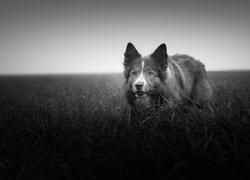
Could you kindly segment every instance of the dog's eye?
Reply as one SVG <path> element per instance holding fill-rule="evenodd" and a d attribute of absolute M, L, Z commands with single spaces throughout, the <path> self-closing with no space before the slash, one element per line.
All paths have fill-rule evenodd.
<path fill-rule="evenodd" d="M 151 76 L 152 75 L 154 75 L 154 72 L 151 71 L 150 70 L 147 74 Z"/>
<path fill-rule="evenodd" d="M 132 76 L 136 75 L 136 72 L 135 71 L 131 71 L 130 74 L 130 76 Z"/>

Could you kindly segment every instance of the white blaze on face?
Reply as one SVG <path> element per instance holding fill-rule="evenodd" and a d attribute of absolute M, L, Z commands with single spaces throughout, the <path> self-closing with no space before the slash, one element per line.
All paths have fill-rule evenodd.
<path fill-rule="evenodd" d="M 139 76 L 135 81 L 135 85 L 138 84 L 142 84 L 143 85 L 142 90 L 143 92 L 144 90 L 144 88 L 146 84 L 146 82 L 143 71 L 145 63 L 144 60 L 141 62 L 141 70 L 142 68 L 141 73 Z"/>

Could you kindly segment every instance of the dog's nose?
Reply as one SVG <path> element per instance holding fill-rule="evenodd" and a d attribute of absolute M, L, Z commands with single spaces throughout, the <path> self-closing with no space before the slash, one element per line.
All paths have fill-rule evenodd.
<path fill-rule="evenodd" d="M 136 89 L 139 90 L 143 87 L 143 83 L 139 83 L 135 84 Z"/>

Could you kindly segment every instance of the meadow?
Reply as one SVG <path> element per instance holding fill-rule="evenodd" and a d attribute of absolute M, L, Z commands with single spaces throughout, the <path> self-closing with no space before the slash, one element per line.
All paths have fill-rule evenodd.
<path fill-rule="evenodd" d="M 214 90 L 214 103 L 206 106 L 202 109 L 189 106 L 184 106 L 173 109 L 162 108 L 159 112 L 146 110 L 133 119 L 129 119 L 129 107 L 124 98 L 122 89 L 123 79 L 122 74 L 49 75 L 0 76 L 0 179 L 129 179 L 133 178 L 164 179 L 244 179 L 250 174 L 250 71 L 229 71 L 227 72 L 208 72 L 208 79 Z"/>

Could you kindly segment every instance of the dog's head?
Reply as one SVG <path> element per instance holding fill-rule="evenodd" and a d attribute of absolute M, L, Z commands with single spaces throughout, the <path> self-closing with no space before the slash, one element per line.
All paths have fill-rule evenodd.
<path fill-rule="evenodd" d="M 146 106 L 147 105 L 151 105 L 156 103 L 157 99 L 160 95 L 163 88 L 163 83 L 166 77 L 166 71 L 168 64 L 168 60 L 167 49 L 165 44 L 161 44 L 151 55 L 143 57 L 140 55 L 132 43 L 128 43 L 126 50 L 124 54 L 125 58 L 124 59 L 124 68 L 125 68 L 124 72 L 126 91 L 126 95 L 128 100 L 131 105 L 141 104 Z"/>

